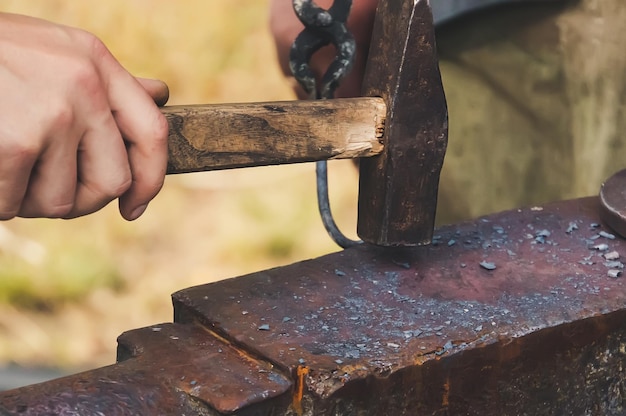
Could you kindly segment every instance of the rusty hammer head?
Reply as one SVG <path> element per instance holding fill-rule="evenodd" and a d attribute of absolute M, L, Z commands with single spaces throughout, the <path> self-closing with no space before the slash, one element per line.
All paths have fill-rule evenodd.
<path fill-rule="evenodd" d="M 432 12 L 428 0 L 379 1 L 364 81 L 362 96 L 381 96 L 387 105 L 386 125 L 383 139 L 385 146 L 382 156 L 361 161 L 358 230 L 359 236 L 366 242 L 384 246 L 410 246 L 427 244 L 431 241 L 434 228 L 439 178 L 447 143 L 447 107 L 437 60 Z"/>

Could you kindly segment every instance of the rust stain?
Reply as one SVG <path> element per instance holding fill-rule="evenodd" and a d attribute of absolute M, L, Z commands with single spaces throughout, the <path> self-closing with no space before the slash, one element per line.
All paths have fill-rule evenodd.
<path fill-rule="evenodd" d="M 298 366 L 296 369 L 296 382 L 295 386 L 293 399 L 292 406 L 297 415 L 301 416 L 303 414 L 302 403 L 303 395 L 304 393 L 305 377 L 309 372 L 309 368 L 305 366 Z"/>
<path fill-rule="evenodd" d="M 442 407 L 447 408 L 449 405 L 450 384 L 450 382 L 449 375 L 447 378 L 446 376 L 446 380 L 443 385 L 443 386 Z"/>
<path fill-rule="evenodd" d="M 244 360 L 257 365 L 273 370 L 275 367 L 273 363 L 264 359 L 260 357 L 255 356 L 252 352 L 240 347 L 227 338 L 221 335 L 217 332 L 205 326 L 197 319 L 194 324 L 200 329 L 209 334 L 231 349 Z"/>
<path fill-rule="evenodd" d="M 429 361 L 430 358 L 428 356 L 422 355 L 418 355 L 414 361 L 414 364 L 419 366 L 420 365 L 424 364 L 425 362 Z"/>
<path fill-rule="evenodd" d="M 203 325 L 200 321 L 196 319 L 193 323 L 196 327 L 202 330 L 226 345 L 232 345 L 232 342 L 228 339 L 221 335 L 215 331 Z"/>

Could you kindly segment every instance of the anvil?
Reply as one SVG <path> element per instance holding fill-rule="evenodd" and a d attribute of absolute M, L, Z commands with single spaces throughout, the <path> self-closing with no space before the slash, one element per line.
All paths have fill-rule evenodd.
<path fill-rule="evenodd" d="M 603 189 L 603 199 L 592 197 L 512 210 L 429 231 L 431 205 L 417 216 L 415 208 L 425 201 L 434 204 L 438 169 L 445 147 L 446 108 L 436 66 L 432 18 L 427 0 L 381 1 L 377 15 L 374 46 L 365 88 L 385 105 L 382 153 L 366 159 L 361 181 L 360 234 L 372 242 L 315 259 L 180 291 L 173 295 L 174 321 L 131 331 L 119 336 L 117 364 L 33 386 L 0 393 L 0 414 L 125 415 L 183 414 L 192 415 L 622 415 L 626 408 L 626 383 L 623 372 L 626 363 L 626 287 L 622 274 L 626 243 L 602 218 L 619 219 L 612 190 L 622 182 L 608 181 Z M 405 109 L 395 106 L 394 99 L 404 100 L 406 93 L 415 103 Z M 413 42 L 423 58 L 416 62 L 406 47 Z M 420 70 L 389 75 L 386 71 L 396 66 Z M 418 235 L 430 240 L 430 246 L 411 239 Z M 414 85 L 423 86 L 421 93 L 407 92 Z M 411 140 L 422 144 L 412 148 Z M 391 42 L 399 37 L 407 42 Z"/>

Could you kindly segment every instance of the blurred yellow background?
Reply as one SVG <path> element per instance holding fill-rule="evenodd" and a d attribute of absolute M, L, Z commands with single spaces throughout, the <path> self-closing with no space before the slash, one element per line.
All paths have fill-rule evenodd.
<path fill-rule="evenodd" d="M 326 235 L 317 214 L 312 164 L 183 175 L 167 178 L 164 188 L 141 219 L 129 224 L 122 220 L 113 204 L 97 214 L 74 220 L 14 220 L 0 223 L 0 365 L 14 363 L 24 366 L 50 366 L 72 371 L 112 363 L 115 358 L 116 337 L 123 331 L 173 319 L 169 294 L 183 288 L 285 264 L 339 250 Z M 189 0 L 177 2 L 169 0 L 80 0 L 0 0 L 0 11 L 26 14 L 85 29 L 100 37 L 122 64 L 137 76 L 161 78 L 170 85 L 170 104 L 260 101 L 294 99 L 289 86 L 280 73 L 267 26 L 268 0 Z M 350 237 L 354 237 L 358 175 L 349 162 L 332 162 L 329 170 L 331 199 L 337 221 Z"/>

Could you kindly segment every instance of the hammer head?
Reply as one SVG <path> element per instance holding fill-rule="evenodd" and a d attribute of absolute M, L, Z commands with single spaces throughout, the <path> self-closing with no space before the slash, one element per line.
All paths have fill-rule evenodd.
<path fill-rule="evenodd" d="M 358 230 L 358 235 L 366 242 L 384 246 L 410 246 L 428 244 L 432 238 L 434 228 L 439 178 L 447 143 L 447 108 L 437 59 L 432 11 L 428 0 L 379 1 L 362 92 L 363 96 L 378 96 L 383 98 L 387 105 L 386 125 L 383 139 L 385 146 L 382 156 L 361 161 Z"/>

